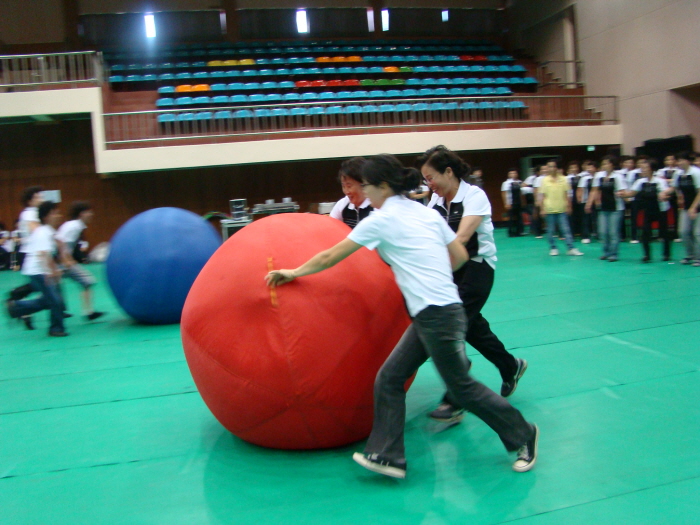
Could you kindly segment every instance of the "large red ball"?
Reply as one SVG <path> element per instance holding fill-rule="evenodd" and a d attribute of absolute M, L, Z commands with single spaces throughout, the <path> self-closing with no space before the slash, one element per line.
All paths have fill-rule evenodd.
<path fill-rule="evenodd" d="M 341 222 L 324 216 L 305 214 L 282 214 L 256 221 L 231 237 L 209 260 L 193 284 L 183 310 L 181 332 L 187 361 L 202 398 L 218 420 L 237 437 L 262 446 L 284 449 L 309 449 L 341 446 L 363 439 L 371 430 L 373 411 L 373 385 L 376 373 L 410 323 L 403 300 L 390 269 L 375 252 L 362 248 L 331 269 L 301 278 L 272 290 L 263 281 L 269 269 L 296 268 L 312 256 L 344 239 L 351 230 Z"/>

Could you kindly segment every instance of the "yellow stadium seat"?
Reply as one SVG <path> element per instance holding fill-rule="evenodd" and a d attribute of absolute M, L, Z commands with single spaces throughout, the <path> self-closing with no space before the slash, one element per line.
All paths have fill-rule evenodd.
<path fill-rule="evenodd" d="M 214 67 L 220 67 L 224 65 L 225 64 L 221 61 L 219 60 L 212 60 L 214 61 L 209 61 L 207 64 L 207 66 Z"/>
<path fill-rule="evenodd" d="M 192 90 L 192 86 L 190 85 L 178 85 L 177 87 L 176 85 L 175 91 L 178 93 L 191 92 Z"/>
<path fill-rule="evenodd" d="M 239 61 L 239 65 L 255 65 L 255 60 L 253 59 L 242 59 Z"/>
<path fill-rule="evenodd" d="M 223 62 L 223 66 L 237 66 L 239 65 L 239 61 L 237 60 L 226 60 Z"/>
<path fill-rule="evenodd" d="M 210 86 L 207 84 L 198 84 L 200 85 L 196 85 L 192 86 L 192 92 L 210 91 Z"/>

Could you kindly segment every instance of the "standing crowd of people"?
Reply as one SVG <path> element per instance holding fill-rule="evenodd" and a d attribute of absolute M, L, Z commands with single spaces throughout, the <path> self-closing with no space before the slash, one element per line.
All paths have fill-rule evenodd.
<path fill-rule="evenodd" d="M 28 277 L 28 282 L 10 291 L 5 305 L 11 318 L 20 319 L 28 330 L 34 330 L 33 315 L 42 310 L 50 310 L 49 336 L 58 337 L 68 336 L 64 324 L 65 319 L 72 316 L 67 310 L 61 286 L 62 277 L 67 277 L 75 281 L 81 288 L 81 299 L 84 318 L 88 321 L 93 321 L 104 315 L 104 312 L 94 311 L 92 289 L 96 283 L 94 276 L 80 263 L 84 258 L 81 236 L 94 217 L 93 208 L 86 202 L 74 202 L 71 208 L 70 220 L 64 222 L 58 203 L 43 199 L 42 187 L 34 186 L 23 191 L 22 200 L 24 207 L 18 219 L 16 233 L 3 232 L 3 248 L 7 254 L 6 258 L 11 269 L 21 269 L 21 273 Z M 11 244 L 7 250 L 8 239 Z"/>
<path fill-rule="evenodd" d="M 700 267 L 700 221 L 697 214 L 700 201 L 700 159 L 687 151 L 676 155 L 666 155 L 663 168 L 657 168 L 655 160 L 643 154 L 635 158 L 625 156 L 618 161 L 614 156 L 604 156 L 599 164 L 592 160 L 568 162 L 566 175 L 555 158 L 535 169 L 533 174 L 521 182 L 517 169 L 511 169 L 501 187 L 503 205 L 508 214 L 509 236 L 524 236 L 524 216 L 530 221 L 530 234 L 542 239 L 545 228 L 552 257 L 560 254 L 556 244 L 557 235 L 566 242 L 568 255 L 578 256 L 583 255 L 574 245 L 574 236 L 580 236 L 581 244 L 589 244 L 596 235 L 602 247 L 601 260 L 616 262 L 619 256 L 619 243 L 628 239 L 633 245 L 641 242 L 643 250 L 642 262 L 649 263 L 652 258 L 651 248 L 654 228 L 658 230 L 658 238 L 663 242 L 662 257 L 664 261 L 671 261 L 672 241 L 684 242 L 685 254 L 680 263 Z"/>

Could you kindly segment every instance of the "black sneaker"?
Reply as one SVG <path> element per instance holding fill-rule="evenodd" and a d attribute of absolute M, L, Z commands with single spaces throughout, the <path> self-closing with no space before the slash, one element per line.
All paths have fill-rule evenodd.
<path fill-rule="evenodd" d="M 511 381 L 503 381 L 501 389 L 501 396 L 506 398 L 512 395 L 515 391 L 518 385 L 518 382 L 523 375 L 527 369 L 528 364 L 526 360 L 518 358 L 516 358 L 517 367 L 515 375 Z"/>
<path fill-rule="evenodd" d="M 23 316 L 22 315 L 21 320 L 24 324 L 27 330 L 34 330 L 33 322 L 32 317 L 27 315 L 28 316 Z"/>
<path fill-rule="evenodd" d="M 644 256 L 641 260 L 642 263 L 649 263 L 651 260 L 651 258 L 647 256 Z"/>
<path fill-rule="evenodd" d="M 63 317 L 64 319 L 73 317 L 73 314 L 64 311 L 63 313 Z"/>
<path fill-rule="evenodd" d="M 99 312 L 95 311 L 90 314 L 85 316 L 86 318 L 86 320 L 91 321 L 95 320 L 105 315 L 105 312 Z"/>
<path fill-rule="evenodd" d="M 406 470 L 407 466 L 405 461 L 397 461 L 389 460 L 377 454 L 365 454 L 357 452 L 353 454 L 353 460 L 365 468 L 374 472 L 395 478 L 404 479 L 406 475 Z"/>
<path fill-rule="evenodd" d="M 537 459 L 538 445 L 539 431 L 538 426 L 533 424 L 534 429 L 534 433 L 531 439 L 526 442 L 518 451 L 518 457 L 512 466 L 513 470 L 517 472 L 526 472 L 533 468 Z"/>
<path fill-rule="evenodd" d="M 460 422 L 464 416 L 464 409 L 458 408 L 446 402 L 443 402 L 433 411 L 429 415 L 431 419 L 444 423 L 451 423 L 455 424 Z"/>

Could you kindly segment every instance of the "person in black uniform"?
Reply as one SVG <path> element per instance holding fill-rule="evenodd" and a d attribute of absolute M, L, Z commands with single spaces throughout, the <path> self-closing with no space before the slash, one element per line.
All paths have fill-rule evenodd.
<path fill-rule="evenodd" d="M 700 191 L 700 168 L 691 164 L 694 158 L 692 154 L 684 152 L 677 156 L 679 169 L 675 172 L 672 184 L 676 191 L 680 212 L 680 232 L 685 245 L 686 255 L 680 262 L 684 264 L 691 264 L 696 267 L 700 265 L 700 221 L 697 214 L 698 210 L 698 195 Z"/>
<path fill-rule="evenodd" d="M 668 231 L 668 211 L 670 207 L 668 201 L 670 190 L 665 178 L 655 175 L 650 160 L 644 159 L 637 163 L 641 170 L 640 178 L 636 180 L 627 194 L 636 198 L 639 203 L 639 209 L 643 212 L 642 241 L 644 252 L 642 262 L 647 263 L 651 260 L 650 246 L 653 222 L 658 221 L 659 235 L 664 241 L 663 261 L 669 261 L 671 254 L 671 238 Z"/>
<path fill-rule="evenodd" d="M 523 235 L 522 206 L 522 195 L 521 190 L 522 182 L 519 178 L 518 172 L 516 168 L 511 168 L 508 173 L 508 178 L 502 185 L 501 189 L 502 193 L 504 207 L 508 214 L 509 226 L 508 237 L 518 237 Z"/>
<path fill-rule="evenodd" d="M 511 355 L 491 329 L 481 310 L 487 301 L 494 283 L 496 255 L 490 204 L 484 190 L 463 181 L 469 174 L 469 166 L 453 152 L 443 146 L 436 146 L 418 158 L 417 165 L 433 194 L 428 206 L 438 211 L 467 249 L 470 260 L 452 275 L 467 314 L 467 330 L 465 340 L 498 368 L 502 378 L 501 396 L 508 397 L 515 392 L 519 380 L 527 369 L 527 362 Z M 462 419 L 464 410 L 451 398 L 448 391 L 437 409 L 429 414 L 433 419 L 448 423 L 456 423 Z"/>
<path fill-rule="evenodd" d="M 356 157 L 342 162 L 338 175 L 345 197 L 337 202 L 330 213 L 330 216 L 343 222 L 353 229 L 362 219 L 366 218 L 373 209 L 370 202 L 366 197 L 362 188 L 362 178 L 361 173 L 366 161 L 363 157 Z"/>
<path fill-rule="evenodd" d="M 572 213 L 569 218 L 570 222 L 570 228 L 573 236 L 581 235 L 582 231 L 582 225 L 584 213 L 584 205 L 578 201 L 578 185 L 581 179 L 580 167 L 578 161 L 574 160 L 569 162 L 567 166 L 567 173 L 566 178 L 570 187 L 572 203 Z"/>

